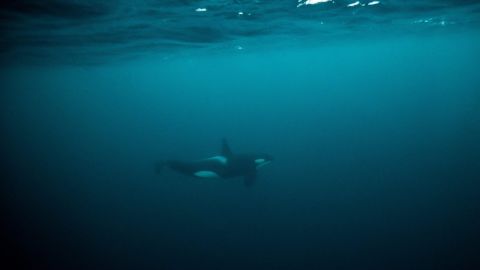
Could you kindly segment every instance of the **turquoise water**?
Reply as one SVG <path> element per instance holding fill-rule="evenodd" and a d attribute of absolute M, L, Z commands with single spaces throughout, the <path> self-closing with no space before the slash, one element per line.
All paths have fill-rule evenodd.
<path fill-rule="evenodd" d="M 100 4 L 88 1 L 24 1 L 0 6 L 0 86 L 2 174 L 2 263 L 29 269 L 478 269 L 480 210 L 480 34 L 480 6 L 474 1 L 246 1 L 113 1 Z M 260 170 L 254 187 L 246 188 L 241 179 L 193 179 L 168 170 L 159 175 L 154 174 L 154 163 L 165 159 L 197 159 L 217 155 L 224 136 L 235 152 L 268 152 L 276 159 Z"/>

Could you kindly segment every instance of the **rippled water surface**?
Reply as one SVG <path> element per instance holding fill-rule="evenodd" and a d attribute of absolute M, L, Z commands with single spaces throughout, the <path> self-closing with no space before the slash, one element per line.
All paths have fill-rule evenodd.
<path fill-rule="evenodd" d="M 480 8 L 476 1 L 433 0 L 411 1 L 389 0 L 381 1 L 309 0 L 305 1 L 285 0 L 221 0 L 217 1 L 197 0 L 130 1 L 49 1 L 17 1 L 2 5 L 0 13 L 2 36 L 0 43 L 1 58 L 5 61 L 31 60 L 80 63 L 99 62 L 148 54 L 160 54 L 167 55 L 197 48 L 214 48 L 220 50 L 250 49 L 256 46 L 274 43 L 313 43 L 317 45 L 335 40 L 362 37 L 394 36 L 410 34 L 427 35 L 438 32 L 461 31 L 479 28 Z"/>

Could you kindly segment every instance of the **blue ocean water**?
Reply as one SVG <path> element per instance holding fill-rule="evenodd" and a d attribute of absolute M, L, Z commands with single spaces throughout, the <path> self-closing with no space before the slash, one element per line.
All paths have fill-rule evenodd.
<path fill-rule="evenodd" d="M 0 89 L 2 176 L 2 252 L 1 269 L 480 269 L 480 261 L 480 34 L 480 3 L 476 1 L 431 0 L 413 1 L 246 0 L 82 1 L 23 1 L 0 3 Z M 221 139 L 227 137 L 234 152 L 269 152 L 276 160 L 260 170 L 254 187 L 246 188 L 241 179 L 195 179 L 167 170 L 156 176 L 154 162 L 169 159 L 193 160 L 219 154 Z"/>

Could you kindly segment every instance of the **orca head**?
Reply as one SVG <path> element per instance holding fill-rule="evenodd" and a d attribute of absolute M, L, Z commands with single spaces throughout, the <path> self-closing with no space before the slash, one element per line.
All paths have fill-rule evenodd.
<path fill-rule="evenodd" d="M 255 164 L 257 169 L 262 167 L 272 162 L 274 158 L 271 155 L 263 153 L 261 154 L 259 154 L 255 155 L 254 160 Z"/>

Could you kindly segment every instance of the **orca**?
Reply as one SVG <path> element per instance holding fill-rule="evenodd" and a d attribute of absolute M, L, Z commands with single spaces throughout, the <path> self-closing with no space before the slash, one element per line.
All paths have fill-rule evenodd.
<path fill-rule="evenodd" d="M 222 145 L 220 155 L 215 156 L 199 160 L 193 161 L 167 160 L 156 164 L 156 172 L 160 173 L 165 166 L 174 171 L 182 174 L 199 178 L 228 178 L 243 177 L 245 186 L 250 187 L 255 183 L 257 176 L 257 170 L 273 161 L 273 157 L 271 155 L 263 153 L 253 154 L 237 154 L 233 153 L 226 139 L 222 139 Z"/>

